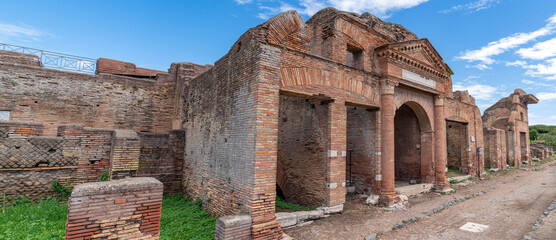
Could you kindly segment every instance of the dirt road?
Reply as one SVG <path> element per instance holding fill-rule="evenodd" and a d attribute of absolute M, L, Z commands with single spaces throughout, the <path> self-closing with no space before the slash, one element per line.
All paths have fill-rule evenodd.
<path fill-rule="evenodd" d="M 440 212 L 424 218 L 415 223 L 411 223 L 400 229 L 378 236 L 379 239 L 522 239 L 523 235 L 527 234 L 538 217 L 550 204 L 556 197 L 556 167 L 553 162 L 546 164 L 546 168 L 535 171 L 536 167 L 530 167 L 526 170 L 520 169 L 514 169 L 489 175 L 484 180 L 456 185 L 457 193 L 450 195 L 439 195 L 431 193 L 410 199 L 408 209 L 404 211 L 383 211 L 377 208 L 370 208 L 364 205 L 361 200 L 348 201 L 343 214 L 334 215 L 328 218 L 319 220 L 309 225 L 285 230 L 287 234 L 298 239 L 362 239 L 372 233 L 377 233 L 384 229 L 390 229 L 395 224 L 409 218 L 417 216 L 456 199 L 461 198 L 482 190 L 489 190 L 485 194 L 457 204 Z M 468 222 L 489 226 L 484 232 L 476 233 L 458 229 Z M 555 227 L 548 227 L 548 236 L 552 236 L 549 231 Z"/>

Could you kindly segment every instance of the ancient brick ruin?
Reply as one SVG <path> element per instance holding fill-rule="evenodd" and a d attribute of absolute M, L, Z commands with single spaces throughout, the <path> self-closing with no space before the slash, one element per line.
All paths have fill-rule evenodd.
<path fill-rule="evenodd" d="M 482 117 L 483 121 L 483 126 L 489 139 L 485 148 L 489 150 L 489 160 L 485 161 L 493 167 L 501 167 L 496 165 L 497 161 L 501 165 L 519 166 L 531 163 L 529 136 L 528 111 L 527 104 L 534 104 L 539 101 L 533 94 L 526 94 L 522 89 L 517 89 L 509 96 L 501 99 L 496 103 L 485 111 Z M 503 161 L 504 151 L 506 156 L 507 161 Z"/>
<path fill-rule="evenodd" d="M 505 169 L 506 159 L 517 166 L 523 161 L 530 162 L 528 139 L 527 104 L 538 102 L 535 97 L 520 90 L 491 107 L 482 117 L 473 97 L 466 91 L 452 91 L 451 70 L 427 39 L 418 37 L 401 25 L 385 22 L 367 13 L 361 15 L 325 8 L 305 22 L 295 11 L 284 12 L 243 34 L 223 57 L 212 66 L 187 63 L 173 63 L 167 72 L 139 68 L 131 63 L 102 58 L 98 60 L 97 75 L 90 75 L 43 68 L 37 58 L 31 55 L 0 52 L 0 111 L 8 112 L 8 119 L 0 122 L 0 186 L 10 197 L 25 194 L 38 197 L 50 194 L 50 184 L 56 180 L 74 185 L 97 180 L 106 171 L 112 179 L 144 176 L 155 177 L 163 183 L 165 193 L 181 193 L 203 200 L 203 207 L 218 216 L 239 215 L 238 219 L 222 219 L 217 226 L 217 236 L 245 236 L 247 228 L 251 237 L 257 239 L 278 239 L 283 234 L 275 215 L 275 200 L 277 193 L 290 202 L 316 207 L 328 213 L 343 211 L 348 187 L 358 194 L 377 194 L 383 206 L 394 206 L 402 202 L 396 192 L 398 184 L 431 183 L 438 192 L 449 191 L 446 172 L 449 167 L 474 176 L 487 167 Z"/>
<path fill-rule="evenodd" d="M 78 185 L 74 188 L 69 200 L 68 219 L 66 226 L 66 239 L 158 239 L 162 204 L 163 184 L 154 178 L 137 177 L 108 182 L 88 183 Z"/>

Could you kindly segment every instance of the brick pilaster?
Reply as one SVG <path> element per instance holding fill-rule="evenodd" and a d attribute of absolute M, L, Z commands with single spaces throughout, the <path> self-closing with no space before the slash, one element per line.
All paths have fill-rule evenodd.
<path fill-rule="evenodd" d="M 346 137 L 347 111 L 344 101 L 335 101 L 329 103 L 329 125 L 329 143 L 327 169 L 327 206 L 331 207 L 343 204 L 345 202 L 346 188 L 346 149 L 347 141 Z"/>

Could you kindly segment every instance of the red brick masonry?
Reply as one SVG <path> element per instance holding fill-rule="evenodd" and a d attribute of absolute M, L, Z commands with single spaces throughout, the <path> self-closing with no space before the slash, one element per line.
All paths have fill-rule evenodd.
<path fill-rule="evenodd" d="M 66 227 L 66 239 L 159 239 L 159 233 L 163 188 L 163 184 L 154 178 L 140 177 L 106 182 L 87 183 L 78 185 L 74 188 L 69 201 L 68 217 Z"/>

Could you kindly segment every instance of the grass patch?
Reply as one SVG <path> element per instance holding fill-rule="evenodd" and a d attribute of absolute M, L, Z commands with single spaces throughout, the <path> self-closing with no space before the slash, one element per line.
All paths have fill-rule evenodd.
<path fill-rule="evenodd" d="M 10 201 L 0 199 L 2 205 L 0 209 L 0 239 L 22 239 L 31 240 L 54 239 L 64 239 L 65 235 L 65 227 L 67 216 L 67 205 L 59 202 L 56 198 L 50 198 L 34 203 L 24 197 Z M 160 239 L 190 239 L 195 240 L 214 239 L 214 234 L 216 218 L 211 217 L 208 211 L 203 210 L 200 206 L 200 201 L 192 202 L 190 198 L 184 198 L 179 195 L 173 196 L 163 196 L 163 202 L 160 231 Z"/>
<path fill-rule="evenodd" d="M 200 206 L 200 201 L 191 202 L 191 198 L 184 198 L 178 194 L 173 196 L 164 196 L 163 199 L 160 233 L 160 239 L 214 239 L 214 235 L 216 218 L 211 217 L 209 212 L 204 210 Z"/>
<path fill-rule="evenodd" d="M 276 197 L 276 204 L 275 204 L 277 212 L 278 211 L 306 211 L 315 210 L 315 208 L 296 204 L 287 202 L 283 199 L 280 197 Z"/>
<path fill-rule="evenodd" d="M 39 239 L 64 239 L 65 235 L 65 228 L 67 213 L 67 205 L 60 203 L 57 199 L 51 198 L 34 203 L 24 197 L 19 198 L 10 202 L 10 206 L 6 206 L 7 202 L 3 201 L 2 209 L 0 211 L 0 239 L 26 239 L 30 240 Z"/>

